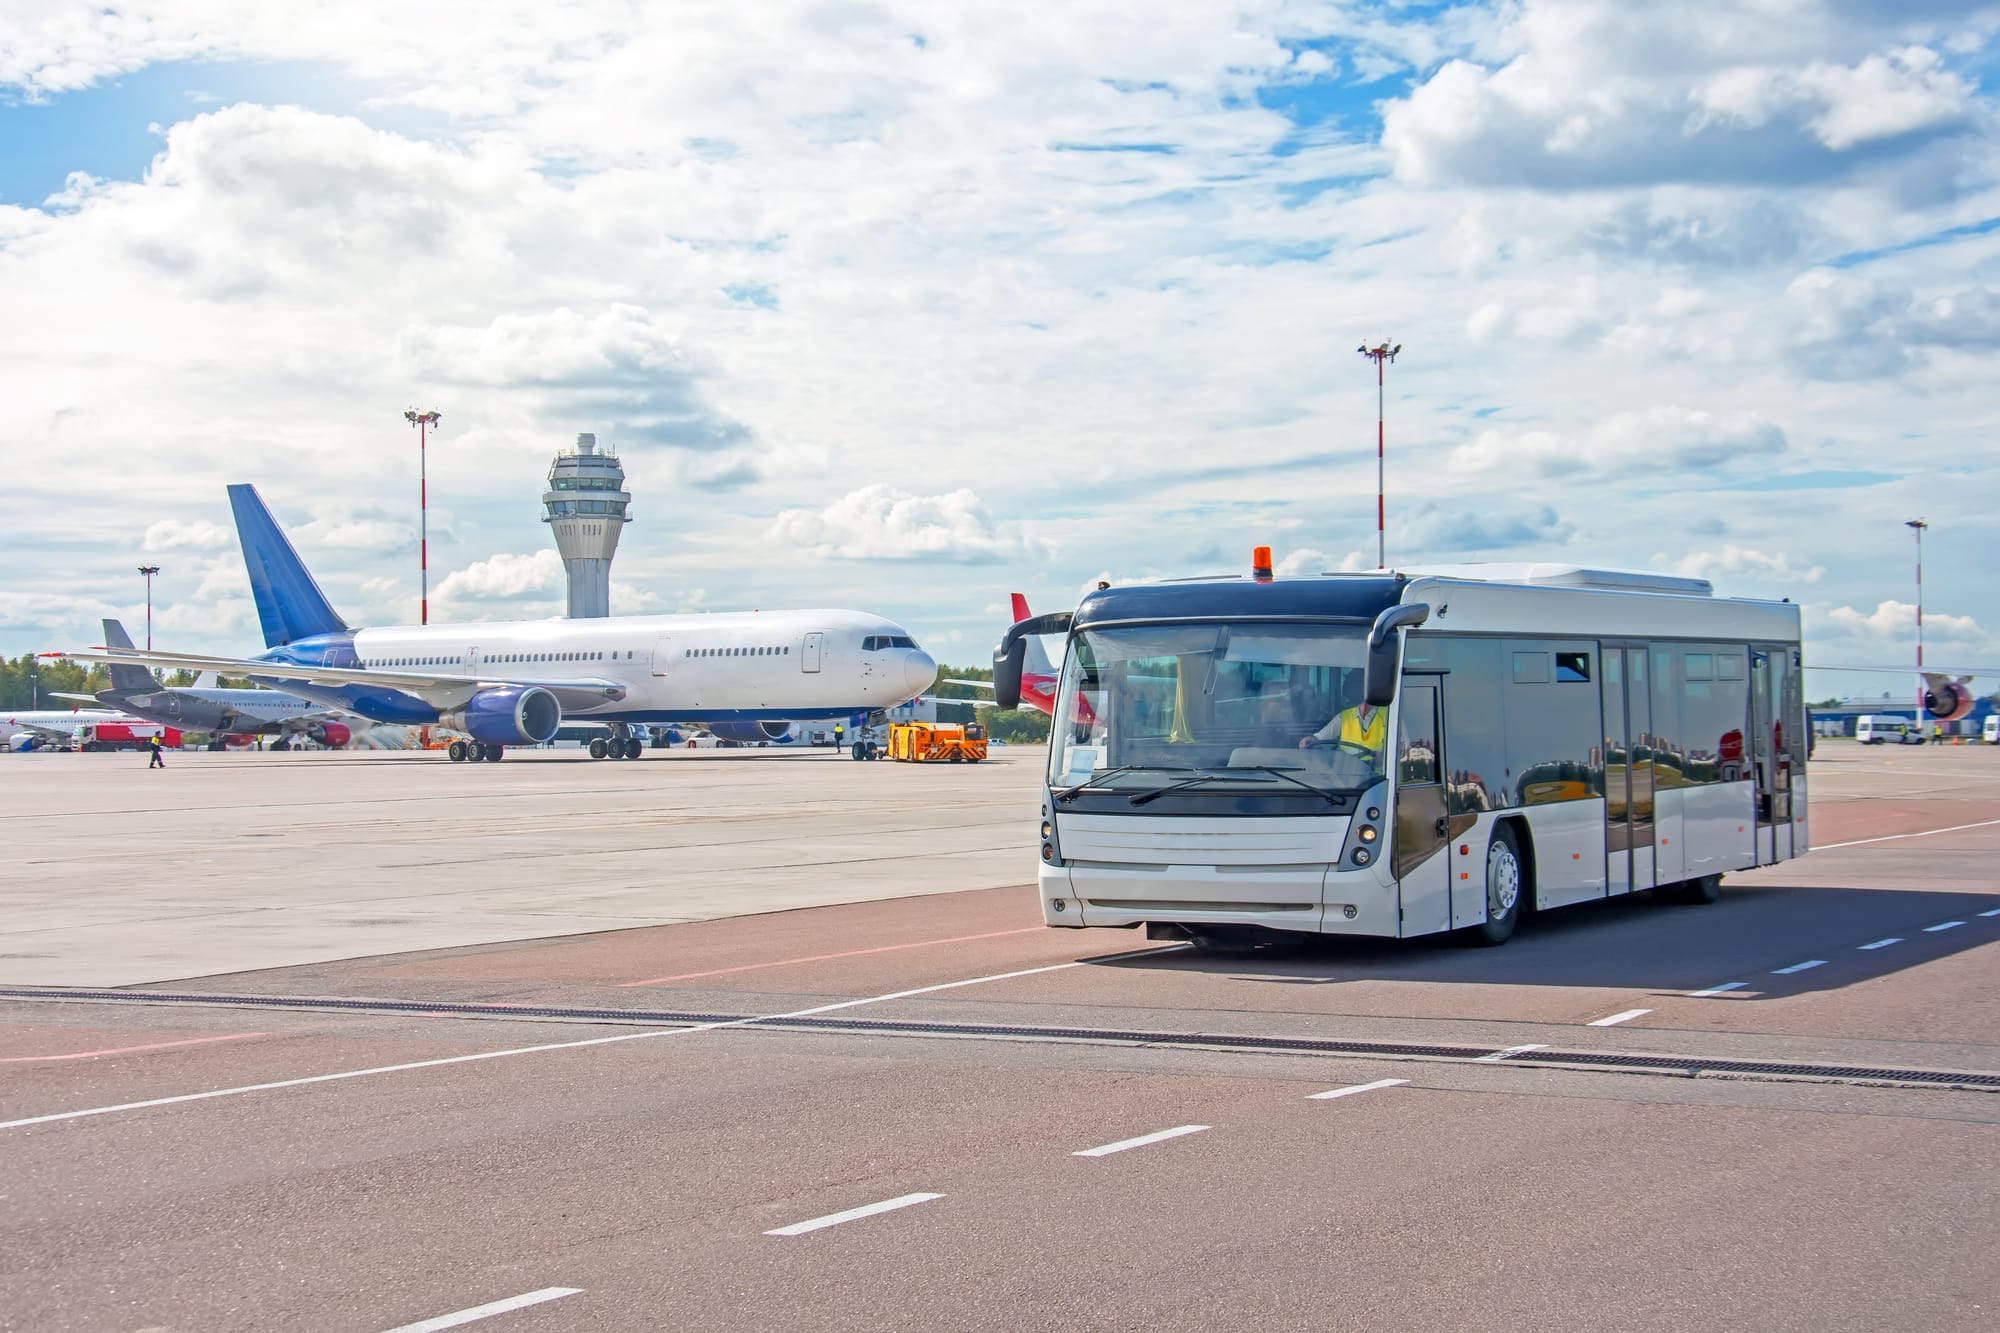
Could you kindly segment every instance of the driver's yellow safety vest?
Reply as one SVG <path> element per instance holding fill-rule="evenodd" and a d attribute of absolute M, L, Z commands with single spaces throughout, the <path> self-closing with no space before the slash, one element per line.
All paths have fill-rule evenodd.
<path fill-rule="evenodd" d="M 1338 742 L 1358 745 L 1372 751 L 1380 751 L 1386 739 L 1387 710 L 1377 707 L 1365 725 L 1360 720 L 1358 708 L 1344 711 L 1340 716 Z"/>

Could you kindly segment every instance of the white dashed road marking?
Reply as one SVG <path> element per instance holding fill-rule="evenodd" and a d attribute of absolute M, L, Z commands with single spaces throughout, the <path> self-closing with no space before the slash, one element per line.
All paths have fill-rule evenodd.
<path fill-rule="evenodd" d="M 847 1222 L 896 1210 L 944 1197 L 941 1193 L 923 1193 L 909 1194 L 764 1232 L 770 1236 L 796 1236 Z"/>
<path fill-rule="evenodd" d="M 1624 1011 L 1596 1020 L 1591 1021 L 1587 1026 L 1602 1027 L 1608 1027 L 1618 1025 L 1653 1012 L 1653 1010 L 1645 1008 Z"/>
<path fill-rule="evenodd" d="M 2000 908 L 1994 908 L 1994 909 L 1983 911 L 1977 914 L 1983 918 L 2000 917 Z"/>
<path fill-rule="evenodd" d="M 1082 1157 L 1100 1157 L 1204 1131 L 1211 1127 L 1204 1125 L 1185 1125 L 1155 1133 L 1075 1152 L 1071 1155 Z"/>
<path fill-rule="evenodd" d="M 1689 998 L 1704 998 L 1744 988 L 1748 983 L 1740 981 L 1732 981 L 1689 993 Z"/>
<path fill-rule="evenodd" d="M 1503 1049 L 1477 1058 L 1475 1062 L 1500 1062 L 1524 1053 L 1547 1048 L 1547 1044 L 1523 1044 Z"/>
<path fill-rule="evenodd" d="M 1812 850 L 1823 851 L 1895 840 L 1933 836 L 2000 824 L 2000 820 L 1989 820 L 1969 824 L 1936 829 L 1882 836 L 1840 843 L 1815 846 Z"/>
<path fill-rule="evenodd" d="M 1308 1099 L 1325 1100 L 1335 1099 L 1388 1087 L 1405 1085 L 1410 1081 L 1405 1079 L 1390 1078 L 1363 1084 L 1337 1088 L 1309 1095 Z"/>
<path fill-rule="evenodd" d="M 1801 972 L 1825 965 L 1825 960 L 1815 960 L 1806 961 L 1783 968 L 1774 970 L 1774 975 L 1787 975 Z"/>
<path fill-rule="evenodd" d="M 1880 940 L 1859 946 L 1859 950 L 1868 951 L 1877 950 L 1898 943 L 1902 942 L 1902 937 L 1888 937 Z"/>
<path fill-rule="evenodd" d="M 1925 933 L 1935 933 L 1967 924 L 1962 920 L 1952 920 L 1924 928 Z"/>
<path fill-rule="evenodd" d="M 559 1287 L 552 1287 L 394 1328 L 386 1333 L 434 1333 L 505 1313 L 580 1293 L 582 1289 Z"/>

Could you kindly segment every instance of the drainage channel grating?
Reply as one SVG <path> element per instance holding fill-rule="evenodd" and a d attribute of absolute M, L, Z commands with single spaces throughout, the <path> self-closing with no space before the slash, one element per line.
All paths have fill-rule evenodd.
<path fill-rule="evenodd" d="M 1273 1052 L 1480 1061 L 1543 1067 L 1581 1066 L 1671 1074 L 1690 1078 L 1721 1075 L 1885 1083 L 2000 1091 L 2000 1073 L 1858 1066 L 1618 1052 L 1560 1050 L 1364 1040 L 1030 1025 L 947 1023 L 816 1016 L 772 1016 L 635 1009 L 434 1001 L 52 988 L 0 987 L 0 998 L 105 1001 L 502 1018 L 583 1020 L 645 1025 L 716 1024 L 806 1031 L 1112 1042 L 1145 1046 L 1218 1048 Z"/>

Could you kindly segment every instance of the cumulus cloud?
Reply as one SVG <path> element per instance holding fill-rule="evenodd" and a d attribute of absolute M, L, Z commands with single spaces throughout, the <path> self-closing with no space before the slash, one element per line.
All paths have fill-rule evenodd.
<path fill-rule="evenodd" d="M 1306 577 L 1329 572 L 1353 573 L 1373 567 L 1373 561 L 1357 550 L 1337 556 L 1308 547 L 1301 547 L 1292 550 L 1278 560 L 1274 568 L 1274 574 L 1280 577 Z"/>
<path fill-rule="evenodd" d="M 818 556 L 863 560 L 915 560 L 973 564 L 1020 558 L 1045 549 L 1047 545 L 1009 525 L 999 524 L 986 512 L 975 492 L 964 488 L 936 496 L 919 496 L 882 483 L 855 490 L 819 511 L 789 510 L 780 514 L 767 534 L 772 541 L 802 548 Z"/>
<path fill-rule="evenodd" d="M 1717 468 L 1740 462 L 1764 464 L 1787 450 L 1785 431 L 1755 411 L 1721 414 L 1678 406 L 1662 406 L 1615 414 L 1576 437 L 1556 431 L 1488 429 L 1452 451 L 1452 466 L 1472 471 L 1506 471 L 1553 476 L 1587 470 L 1660 473 Z"/>
<path fill-rule="evenodd" d="M 193 550 L 213 550 L 231 545 L 235 541 L 233 532 L 219 524 L 206 520 L 163 519 L 148 526 L 141 544 L 146 551 Z"/>
<path fill-rule="evenodd" d="M 1822 610 L 1823 623 L 1835 631 L 1859 638 L 1887 641 L 1914 642 L 1916 627 L 1916 604 L 1887 599 L 1880 602 L 1870 611 L 1847 606 L 1833 606 Z M 1924 632 L 1927 641 L 1975 644 L 1990 637 L 1973 616 L 1945 614 L 1929 608 L 1924 613 Z"/>
<path fill-rule="evenodd" d="M 1418 503 L 1396 518 L 1392 529 L 1397 548 L 1407 553 L 1397 558 L 1417 563 L 1436 555 L 1462 555 L 1515 550 L 1524 547 L 1550 547 L 1564 545 L 1575 533 L 1574 525 L 1561 519 L 1556 510 L 1550 505 L 1521 505 L 1503 500 L 1484 510 L 1427 501 Z"/>
<path fill-rule="evenodd" d="M 1506 58 L 1448 60 L 1409 94 L 1386 105 L 1382 141 L 1400 178 L 1416 183 L 1578 189 L 1674 182 L 1798 185 L 1851 173 L 1870 162 L 1866 149 L 1889 142 L 1967 132 L 1979 122 L 1975 84 L 1947 68 L 1938 52 L 1922 45 L 1891 43 L 1891 6 L 1871 18 L 1839 13 L 1829 0 L 1744 5 L 1736 0 L 1695 0 L 1669 7 L 1589 3 L 1585 0 L 1525 0 L 1493 46 Z M 1885 45 L 1840 61 L 1801 42 L 1800 33 L 1822 25 L 1838 31 L 1842 49 L 1875 40 Z"/>
<path fill-rule="evenodd" d="M 1988 351 L 2000 347 L 2000 291 L 1985 286 L 1922 298 L 1905 286 L 1852 272 L 1817 267 L 1799 275 L 1785 290 L 1786 308 L 1792 322 L 1787 350 L 1792 361 L 1807 374 L 1822 380 L 1873 379 L 1896 375 L 1922 364 L 1929 354 L 1942 350 Z"/>
<path fill-rule="evenodd" d="M 501 553 L 450 573 L 436 586 L 434 596 L 441 602 L 513 600 L 561 589 L 565 586 L 565 570 L 559 554 L 552 548 L 527 554 Z"/>
<path fill-rule="evenodd" d="M 1726 543 L 1718 550 L 1696 551 L 1677 560 L 1663 554 L 1654 556 L 1654 564 L 1688 576 L 1714 579 L 1732 577 L 1753 582 L 1786 586 L 1817 583 L 1826 571 L 1819 565 L 1800 567 L 1789 553 L 1771 552 Z"/>

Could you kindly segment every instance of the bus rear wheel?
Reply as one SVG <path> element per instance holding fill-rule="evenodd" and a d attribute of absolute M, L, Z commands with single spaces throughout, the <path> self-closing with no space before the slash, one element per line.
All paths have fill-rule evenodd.
<path fill-rule="evenodd" d="M 1468 942 L 1485 947 L 1499 946 L 1510 939 L 1518 923 L 1523 897 L 1528 890 L 1527 877 L 1514 828 L 1504 824 L 1496 829 L 1488 848 L 1486 865 L 1487 920 L 1467 930 Z"/>
<path fill-rule="evenodd" d="M 1715 874 L 1656 889 L 1656 894 L 1670 902 L 1686 905 L 1705 905 L 1717 902 L 1721 895 L 1722 875 Z"/>

